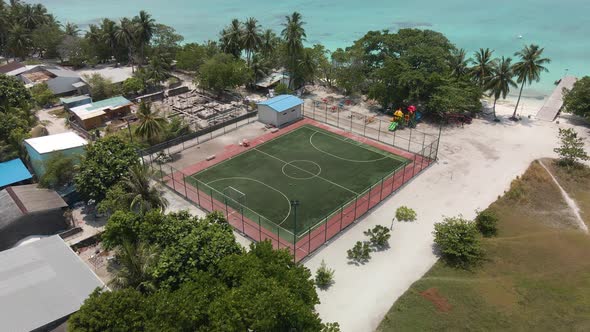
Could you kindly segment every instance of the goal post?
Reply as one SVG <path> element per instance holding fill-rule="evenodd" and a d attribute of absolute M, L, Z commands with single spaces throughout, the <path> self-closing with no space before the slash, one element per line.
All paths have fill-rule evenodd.
<path fill-rule="evenodd" d="M 245 205 L 246 199 L 246 194 L 245 194 L 239 190 L 234 187 L 230 186 L 227 187 L 223 189 L 223 193 L 229 200 L 239 204 L 240 205 Z M 228 202 L 228 204 L 230 203 L 232 202 Z"/>

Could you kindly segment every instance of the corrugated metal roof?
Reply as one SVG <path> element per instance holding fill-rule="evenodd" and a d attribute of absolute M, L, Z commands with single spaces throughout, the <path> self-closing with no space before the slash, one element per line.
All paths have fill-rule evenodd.
<path fill-rule="evenodd" d="M 83 302 L 95 288 L 106 286 L 89 268 L 65 243 L 59 236 L 56 235 L 0 252 L 0 320 L 4 331 L 30 331 L 44 326 L 78 311 Z"/>
<path fill-rule="evenodd" d="M 65 132 L 67 133 L 62 133 L 24 140 L 26 141 L 24 142 L 30 146 L 40 154 L 56 151 L 60 151 L 78 147 L 83 146 L 88 144 L 86 140 L 76 134 L 72 132 Z"/>
<path fill-rule="evenodd" d="M 32 178 L 32 176 L 26 167 L 21 160 L 17 158 L 6 162 L 0 163 L 0 187 L 2 187 L 18 182 Z"/>
<path fill-rule="evenodd" d="M 304 102 L 303 100 L 297 97 L 290 95 L 280 95 L 262 102 L 258 103 L 258 105 L 264 105 L 268 106 L 277 112 L 281 112 L 289 109 L 296 106 L 303 104 Z"/>
<path fill-rule="evenodd" d="M 82 96 L 77 96 L 65 98 L 60 98 L 60 102 L 64 104 L 67 104 L 75 102 L 89 99 L 91 102 L 91 97 L 87 95 L 80 95 Z"/>
<path fill-rule="evenodd" d="M 132 102 L 121 96 L 117 96 L 119 97 L 115 97 L 95 102 L 92 103 L 91 106 L 86 109 L 90 111 L 107 108 L 116 108 L 131 104 L 132 104 Z"/>

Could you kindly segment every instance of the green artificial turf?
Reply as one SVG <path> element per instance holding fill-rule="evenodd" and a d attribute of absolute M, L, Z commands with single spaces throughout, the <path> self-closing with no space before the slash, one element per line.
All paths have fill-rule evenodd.
<path fill-rule="evenodd" d="M 233 199 L 244 204 L 244 216 L 256 222 L 260 214 L 261 223 L 271 231 L 280 233 L 281 237 L 291 240 L 294 234 L 301 235 L 309 228 L 319 224 L 332 212 L 339 209 L 342 205 L 364 195 L 369 188 L 409 162 L 405 158 L 324 130 L 310 125 L 305 125 L 236 156 L 190 176 L 185 179 L 194 186 L 198 185 L 200 190 L 211 191 L 215 199 L 226 203 L 235 210 L 239 210 L 240 206 Z M 295 214 L 290 204 L 290 200 L 298 200 L 300 204 L 297 209 L 297 224 L 295 228 Z M 245 195 L 243 200 L 238 199 L 234 190 L 226 188 L 231 187 Z M 229 190 L 234 193 L 224 195 Z M 225 196 L 231 196 L 229 200 Z"/>

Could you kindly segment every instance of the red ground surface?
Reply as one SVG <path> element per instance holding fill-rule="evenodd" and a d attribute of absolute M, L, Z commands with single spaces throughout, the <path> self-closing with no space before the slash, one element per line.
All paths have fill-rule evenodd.
<path fill-rule="evenodd" d="M 275 248 L 288 248 L 298 262 L 320 247 L 379 203 L 401 187 L 433 162 L 433 160 L 348 132 L 306 118 L 279 130 L 275 133 L 267 132 L 255 139 L 250 140 L 249 146 L 229 145 L 214 159 L 209 161 L 204 160 L 181 170 L 170 169 L 170 173 L 163 179 L 166 185 L 207 211 L 222 211 L 235 229 L 256 241 L 270 240 Z M 236 155 L 296 129 L 306 124 L 309 124 L 407 158 L 411 161 L 408 165 L 371 189 L 368 193 L 345 206 L 314 228 L 299 238 L 295 245 L 292 233 L 278 227 L 273 231 L 260 225 L 258 221 L 248 219 L 239 212 L 214 199 L 210 195 L 186 182 L 184 178 L 230 158 Z"/>

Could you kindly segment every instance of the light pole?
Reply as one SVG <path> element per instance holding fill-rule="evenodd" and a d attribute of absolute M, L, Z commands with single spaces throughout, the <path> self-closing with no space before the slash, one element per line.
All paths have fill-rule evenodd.
<path fill-rule="evenodd" d="M 300 204 L 301 203 L 297 200 L 291 200 L 290 202 L 292 209 L 293 207 L 294 215 L 294 224 L 293 228 L 294 238 L 293 247 L 294 249 L 293 256 L 294 264 L 296 261 L 296 252 L 297 232 L 297 208 Z"/>
<path fill-rule="evenodd" d="M 131 130 L 129 120 L 129 118 L 127 117 L 122 118 L 126 121 L 128 130 L 131 143 L 133 143 L 132 133 Z"/>

